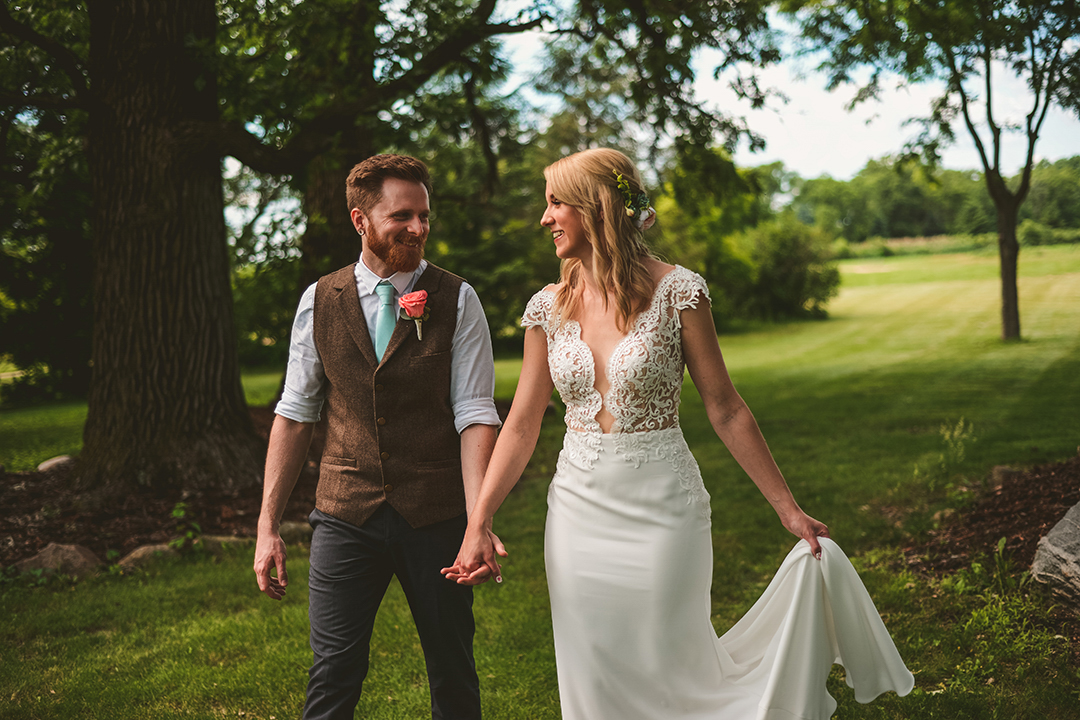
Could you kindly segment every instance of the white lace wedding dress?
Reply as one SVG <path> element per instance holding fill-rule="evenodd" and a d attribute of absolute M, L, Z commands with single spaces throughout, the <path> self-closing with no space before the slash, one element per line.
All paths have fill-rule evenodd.
<path fill-rule="evenodd" d="M 833 663 L 841 663 L 860 703 L 891 690 L 904 696 L 914 684 L 856 572 L 836 543 L 824 539 L 822 560 L 814 559 L 805 540 L 795 546 L 758 602 L 733 628 L 718 639 L 710 621 L 712 554 L 709 496 L 677 422 L 683 372 L 679 312 L 709 298 L 703 278 L 680 266 L 661 279 L 650 305 L 614 350 L 606 369 L 611 388 L 603 398 L 594 388 L 594 358 L 574 320 L 560 324 L 553 314 L 554 293 L 540 290 L 529 302 L 521 324 L 542 327 L 547 335 L 549 369 L 566 407 L 567 433 L 549 491 L 545 547 L 562 713 L 564 720 L 826 720 L 837 707 L 824 685 Z M 610 433 L 603 434 L 595 416 L 603 405 L 615 419 Z"/>

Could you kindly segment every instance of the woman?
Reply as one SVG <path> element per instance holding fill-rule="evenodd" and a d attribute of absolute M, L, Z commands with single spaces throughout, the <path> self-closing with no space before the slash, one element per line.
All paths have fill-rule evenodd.
<path fill-rule="evenodd" d="M 913 683 L 855 572 L 821 523 L 806 514 L 794 500 L 749 409 L 732 386 L 719 349 L 704 279 L 684 268 L 663 263 L 649 252 L 642 236 L 655 217 L 637 172 L 624 154 L 599 148 L 565 157 L 545 170 L 547 207 L 540 224 L 549 229 L 562 264 L 561 281 L 538 292 L 528 304 L 522 322 L 527 329 L 521 376 L 512 407 L 493 454 L 456 565 L 443 571 L 452 580 L 471 584 L 501 573 L 489 533 L 493 515 L 523 470 L 536 444 L 544 411 L 555 387 L 566 404 L 566 436 L 549 491 L 545 549 L 563 718 L 573 720 L 699 718 L 713 720 L 828 718 L 836 706 L 824 686 L 833 661 L 844 663 L 858 699 L 865 702 L 887 690 L 908 693 Z M 799 542 L 761 599 L 733 629 L 718 639 L 710 623 L 711 544 L 708 493 L 679 428 L 678 406 L 685 364 L 702 397 L 711 425 Z"/>

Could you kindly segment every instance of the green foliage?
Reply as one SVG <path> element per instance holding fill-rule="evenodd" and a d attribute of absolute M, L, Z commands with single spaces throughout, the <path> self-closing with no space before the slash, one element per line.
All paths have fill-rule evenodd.
<path fill-rule="evenodd" d="M 985 557 L 974 560 L 969 568 L 964 568 L 943 581 L 943 587 L 959 594 L 976 594 L 988 600 L 992 598 L 1007 598 L 1018 594 L 1026 590 L 1031 580 L 1030 572 L 1019 567 L 1005 549 L 1007 538 L 1001 537 L 997 543 L 995 551 L 988 561 Z"/>
<path fill-rule="evenodd" d="M 995 211 L 980 173 L 950 170 L 934 170 L 912 157 L 896 158 L 888 156 L 879 160 L 872 160 L 849 181 L 839 181 L 826 176 L 799 182 L 790 206 L 800 219 L 852 244 L 870 241 L 875 237 L 888 238 L 925 237 L 989 232 L 996 229 Z"/>
<path fill-rule="evenodd" d="M 239 359 L 244 367 L 284 366 L 287 360 L 290 336 L 297 301 L 296 292 L 299 264 L 296 258 L 284 257 L 244 265 L 233 271 L 232 284 L 234 304 L 234 323 L 236 328 Z"/>
<path fill-rule="evenodd" d="M 175 504 L 171 512 L 171 516 L 175 522 L 175 531 L 178 535 L 167 543 L 172 548 L 182 552 L 192 551 L 199 543 L 202 533 L 200 524 L 189 518 L 187 504 L 181 500 Z"/>
<path fill-rule="evenodd" d="M 33 43 L 5 35 L 0 50 L 0 88 L 6 91 L 0 102 L 0 267 L 0 323 L 4 327 L 0 348 L 26 374 L 2 389 L 6 403 L 85 396 L 90 376 L 91 283 L 93 267 L 89 214 L 90 200 L 87 162 L 82 142 L 88 115 L 75 99 L 69 61 L 58 61 Z M 71 51 L 70 63 L 86 61 L 89 30 L 85 12 L 61 0 L 44 0 L 32 3 L 21 3 L 8 9 L 14 19 L 35 26 L 38 31 L 65 44 Z M 14 91 L 46 99 L 40 106 L 20 102 Z"/>
<path fill-rule="evenodd" d="M 0 314 L 4 328 L 2 349 L 26 374 L 2 390 L 6 402 L 85 395 L 89 385 L 91 311 L 92 247 L 89 226 L 88 172 L 78 132 L 85 120 L 80 114 L 40 113 L 0 118 L 6 137 L 0 162 L 9 180 L 0 187 Z"/>
<path fill-rule="evenodd" d="M 1030 219 L 1050 228 L 1061 229 L 1080 229 L 1080 155 L 1051 162 L 1042 160 L 1032 168 L 1031 187 L 1026 201 L 1021 210 L 1021 221 Z"/>
<path fill-rule="evenodd" d="M 1021 222 L 1017 230 L 1018 240 L 1022 246 L 1032 246 L 1066 244 L 1075 244 L 1080 243 L 1080 227 L 1064 229 L 1049 227 L 1029 218 Z"/>
<path fill-rule="evenodd" d="M 786 214 L 779 218 L 759 225 L 740 234 L 736 240 L 748 253 L 755 268 L 752 284 L 735 298 L 736 306 L 748 316 L 769 320 L 804 317 L 825 317 L 827 302 L 839 292 L 840 274 L 832 259 L 827 236 L 821 231 L 798 222 L 792 215 Z"/>
<path fill-rule="evenodd" d="M 967 446 L 976 442 L 973 426 L 962 417 L 954 424 L 949 422 L 941 424 L 939 431 L 944 448 L 933 462 L 923 465 L 916 462 L 912 476 L 916 482 L 925 482 L 931 493 L 945 492 L 951 502 L 962 502 L 968 495 L 969 490 L 963 478 L 957 477 L 957 472 L 964 464 Z"/>

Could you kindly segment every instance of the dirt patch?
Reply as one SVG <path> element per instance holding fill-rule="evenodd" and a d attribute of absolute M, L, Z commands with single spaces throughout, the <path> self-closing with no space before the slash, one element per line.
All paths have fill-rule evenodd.
<path fill-rule="evenodd" d="M 49 472 L 8 473 L 0 479 L 0 568 L 37 553 L 51 542 L 84 545 L 104 561 L 111 550 L 123 556 L 140 545 L 166 542 L 176 535 L 176 521 L 171 514 L 178 501 L 187 504 L 187 519 L 199 523 L 203 534 L 254 537 L 261 504 L 262 486 L 255 486 L 236 493 L 204 492 L 183 497 L 179 493 L 132 495 L 104 508 L 86 509 L 68 488 L 68 470 L 62 467 Z M 309 456 L 284 512 L 284 520 L 304 520 L 313 507 L 318 476 L 318 460 L 321 455 L 324 435 L 318 425 Z M 272 409 L 256 407 L 250 411 L 258 433 L 267 439 L 273 419 Z"/>
<path fill-rule="evenodd" d="M 1028 568 L 1033 561 L 1038 541 L 1080 500 L 1080 455 L 1065 462 L 1045 465 L 1008 476 L 1000 487 L 960 511 L 940 528 L 929 533 L 930 537 L 905 549 L 909 564 L 919 571 L 941 576 L 970 565 L 977 556 L 995 554 L 999 538 L 1006 537 L 1005 552 L 1018 567 Z"/>

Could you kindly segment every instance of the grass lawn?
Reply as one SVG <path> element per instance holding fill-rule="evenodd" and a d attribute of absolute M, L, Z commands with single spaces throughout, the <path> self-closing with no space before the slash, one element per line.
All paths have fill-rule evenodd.
<path fill-rule="evenodd" d="M 840 718 L 1059 719 L 1080 718 L 1080 675 L 1067 665 L 1065 644 L 1042 626 L 1049 602 L 1036 590 L 991 593 L 987 573 L 974 570 L 939 582 L 908 574 L 896 549 L 907 533 L 929 528 L 933 510 L 962 501 L 949 488 L 960 478 L 979 480 L 997 464 L 1028 465 L 1072 456 L 1080 439 L 1080 246 L 1025 248 L 1020 261 L 1022 343 L 1000 343 L 996 257 L 988 252 L 850 260 L 841 264 L 844 286 L 827 321 L 788 324 L 720 338 L 732 376 L 757 417 L 797 497 L 806 510 L 829 524 L 834 538 L 852 556 L 918 682 L 909 698 L 884 697 L 868 707 L 856 704 L 838 669 L 831 680 Z M 279 604 L 256 594 L 247 551 L 159 564 L 145 574 L 124 578 L 108 575 L 75 585 L 55 582 L 37 589 L 10 583 L 0 591 L 0 644 L 6 648 L 0 674 L 5 718 L 296 717 L 302 702 L 308 662 L 304 550 L 291 549 L 290 595 Z M 558 718 L 557 694 L 542 556 L 544 500 L 561 432 L 559 418 L 548 418 L 534 461 L 495 523 L 511 552 L 502 583 L 476 591 L 477 655 L 487 718 Z M 714 500 L 714 624 L 723 631 L 753 602 L 793 541 L 709 429 L 700 400 L 689 383 L 684 393 L 682 424 Z M 394 585 L 379 615 L 372 648 L 372 667 L 358 716 L 379 719 L 424 717 L 428 701 L 421 653 L 402 593 Z M 21 411 L 0 411 L 0 461 L 8 465 L 10 432 L 35 422 L 22 444 L 58 423 Z M 496 372 L 500 396 L 511 393 L 519 364 L 500 360 Z M 245 377 L 249 399 L 263 396 L 278 378 L 272 373 Z M 955 428 L 962 418 L 967 435 L 949 449 L 941 428 Z M 61 445 L 44 443 L 44 458 L 27 451 L 27 462 L 44 459 Z M 81 422 L 53 407 L 74 428 Z"/>

